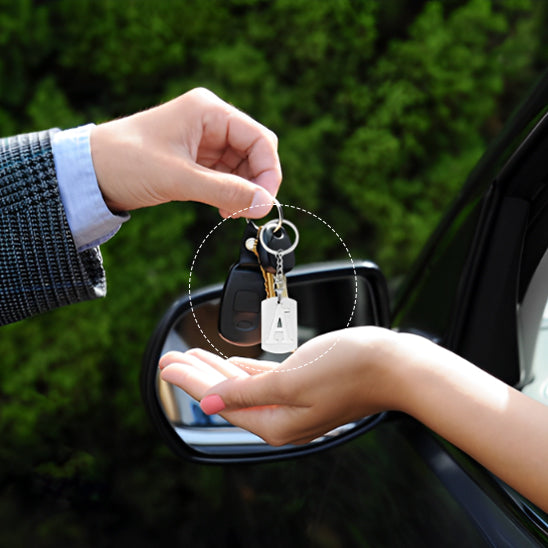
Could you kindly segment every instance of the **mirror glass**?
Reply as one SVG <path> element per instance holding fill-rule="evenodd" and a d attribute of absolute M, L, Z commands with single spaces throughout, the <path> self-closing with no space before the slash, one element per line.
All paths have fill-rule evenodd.
<path fill-rule="evenodd" d="M 298 301 L 298 338 L 300 344 L 322 333 L 357 325 L 380 324 L 370 293 L 370 285 L 368 281 L 347 268 L 329 273 L 320 269 L 321 275 L 299 275 L 298 269 L 287 278 L 290 296 Z M 238 454 L 279 451 L 284 449 L 271 447 L 253 434 L 229 424 L 221 416 L 207 416 L 201 410 L 198 403 L 181 389 L 161 380 L 156 372 L 156 396 L 163 414 L 182 441 L 196 452 L 207 454 Z M 223 356 L 242 356 L 281 362 L 288 354 L 271 354 L 263 352 L 259 344 L 245 347 L 234 345 L 219 337 L 218 324 L 221 288 L 192 294 L 192 307 L 189 299 L 182 299 L 168 326 L 163 333 L 156 358 L 171 350 L 184 351 L 195 347 L 203 348 Z M 312 442 L 314 444 L 330 439 L 356 427 L 357 422 L 339 428 Z"/>

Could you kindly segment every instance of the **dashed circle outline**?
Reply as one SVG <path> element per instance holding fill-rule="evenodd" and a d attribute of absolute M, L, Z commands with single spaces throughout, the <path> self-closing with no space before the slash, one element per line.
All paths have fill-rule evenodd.
<path fill-rule="evenodd" d="M 195 253 L 191 265 L 189 273 L 188 292 L 190 305 L 193 317 L 197 327 L 204 338 L 213 349 L 217 352 L 219 356 L 236 364 L 248 370 L 259 372 L 265 372 L 265 370 L 255 368 L 247 364 L 235 361 L 234 357 L 229 358 L 212 343 L 202 329 L 196 317 L 192 300 L 191 287 L 192 274 L 197 257 L 201 249 L 212 233 L 226 221 L 231 218 L 239 218 L 240 214 L 249 210 L 255 207 L 265 207 L 271 205 L 270 203 L 266 203 L 247 207 L 235 212 L 224 218 L 215 225 L 203 239 Z M 343 246 L 350 259 L 355 283 L 355 290 L 354 301 L 350 316 L 344 329 L 348 328 L 353 318 L 357 305 L 358 287 L 358 283 L 355 265 L 348 247 L 340 236 L 330 224 L 316 214 L 298 206 L 287 204 L 281 204 L 282 206 L 294 209 L 308 214 L 321 222 L 333 232 Z M 269 372 L 280 373 L 293 371 L 301 369 L 319 360 L 335 347 L 341 338 L 339 336 L 328 348 L 312 360 L 298 366 L 286 369 L 274 369 Z"/>

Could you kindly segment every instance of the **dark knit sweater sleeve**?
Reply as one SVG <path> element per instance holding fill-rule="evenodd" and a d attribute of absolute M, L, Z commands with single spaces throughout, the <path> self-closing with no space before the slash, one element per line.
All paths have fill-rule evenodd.
<path fill-rule="evenodd" d="M 105 274 L 99 249 L 95 248 L 79 253 L 75 246 L 60 197 L 51 145 L 54 130 L 37 133 L 25 134 L 0 140 L 0 325 L 12 322 L 65 305 L 104 296 L 106 292 Z"/>

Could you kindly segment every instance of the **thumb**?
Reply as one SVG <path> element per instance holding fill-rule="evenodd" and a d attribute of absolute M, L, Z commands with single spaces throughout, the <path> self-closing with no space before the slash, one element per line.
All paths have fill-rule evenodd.
<path fill-rule="evenodd" d="M 205 168 L 195 170 L 192 183 L 187 186 L 188 199 L 208 204 L 217 207 L 224 217 L 238 217 L 261 218 L 267 215 L 274 203 L 274 198 L 264 187 L 246 179 L 233 174 L 223 173 Z"/>
<path fill-rule="evenodd" d="M 273 405 L 281 403 L 279 396 L 277 394 L 277 375 L 271 372 L 266 372 L 246 377 L 233 377 L 222 382 L 211 388 L 200 401 L 200 406 L 203 412 L 209 415 L 215 414 L 224 411 L 232 411 Z"/>

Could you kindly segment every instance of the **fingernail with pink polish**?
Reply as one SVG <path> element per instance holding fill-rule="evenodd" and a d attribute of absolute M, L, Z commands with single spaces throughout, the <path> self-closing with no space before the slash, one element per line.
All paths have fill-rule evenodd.
<path fill-rule="evenodd" d="M 224 410 L 226 406 L 223 400 L 218 394 L 212 394 L 205 397 L 201 400 L 200 405 L 202 411 L 208 415 L 216 414 Z"/>

